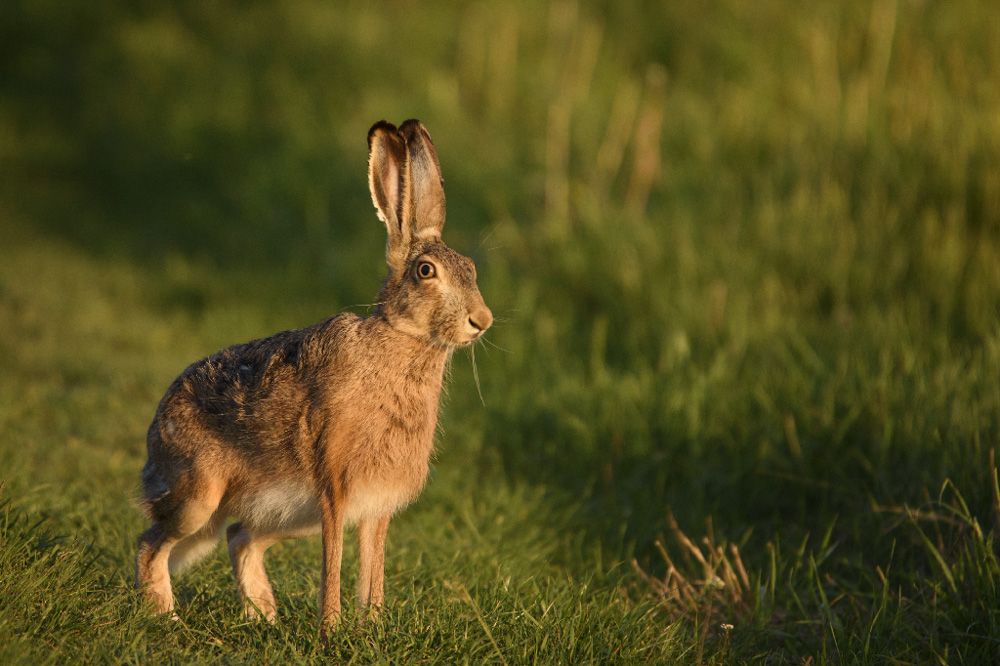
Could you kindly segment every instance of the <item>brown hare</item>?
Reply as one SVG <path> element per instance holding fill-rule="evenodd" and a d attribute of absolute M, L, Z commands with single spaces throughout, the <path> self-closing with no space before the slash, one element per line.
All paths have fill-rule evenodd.
<path fill-rule="evenodd" d="M 358 605 L 362 615 L 376 613 L 383 602 L 384 550 L 390 516 L 417 496 L 425 482 L 435 433 L 444 372 L 453 349 L 476 342 L 491 325 L 493 317 L 478 290 L 474 263 L 441 243 L 445 200 L 438 158 L 426 128 L 414 119 L 398 128 L 382 120 L 369 130 L 369 184 L 374 205 L 388 232 L 386 256 L 389 270 L 373 314 L 365 319 L 346 312 L 309 327 L 230 347 L 189 366 L 171 385 L 159 405 L 147 436 L 148 459 L 142 474 L 145 510 L 154 523 L 137 539 L 136 582 L 158 613 L 170 613 L 174 607 L 170 575 L 213 550 L 228 516 L 238 519 L 225 530 L 231 562 L 247 616 L 275 620 L 277 606 L 262 560 L 266 549 L 280 540 L 322 533 L 321 625 L 335 625 L 341 613 L 340 578 L 344 527 L 357 523 L 360 558 Z"/>

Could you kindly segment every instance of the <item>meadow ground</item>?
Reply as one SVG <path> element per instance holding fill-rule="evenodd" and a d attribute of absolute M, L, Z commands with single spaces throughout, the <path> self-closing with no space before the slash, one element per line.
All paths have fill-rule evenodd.
<path fill-rule="evenodd" d="M 292 2 L 231 7 L 213 3 L 3 3 L 0 19 L 0 663 L 264 662 L 439 663 L 995 663 L 1000 660 L 1000 500 L 995 459 L 1000 430 L 1000 12 L 991 2 L 739 3 L 579 2 L 443 5 Z M 471 354 L 456 353 L 433 472 L 423 495 L 389 529 L 385 613 L 373 626 L 356 627 L 352 615 L 328 644 L 318 637 L 319 540 L 282 543 L 268 552 L 281 612 L 276 626 L 244 623 L 223 549 L 176 582 L 180 621 L 149 617 L 131 587 L 134 542 L 145 523 L 136 505 L 146 429 L 163 390 L 188 363 L 223 347 L 348 311 L 365 314 L 383 276 L 383 234 L 365 186 L 365 133 L 375 119 L 421 118 L 436 141 L 446 182 L 449 245 L 478 261 L 481 291 L 498 319 L 486 342 Z M 354 544 L 346 552 L 345 604 L 353 607 Z"/>

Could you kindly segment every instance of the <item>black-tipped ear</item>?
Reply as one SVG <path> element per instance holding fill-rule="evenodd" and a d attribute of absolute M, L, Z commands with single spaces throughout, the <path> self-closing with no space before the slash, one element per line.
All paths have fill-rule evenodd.
<path fill-rule="evenodd" d="M 409 154 L 409 167 L 413 185 L 414 216 L 413 225 L 417 239 L 440 238 L 445 221 L 446 210 L 444 189 L 438 157 L 429 134 L 424 126 L 416 118 L 404 122 L 400 129 L 401 134 L 405 137 L 407 150 Z"/>
<path fill-rule="evenodd" d="M 387 248 L 387 260 L 392 270 L 402 269 L 407 255 L 412 233 L 409 219 L 412 206 L 412 189 L 405 137 L 395 126 L 385 121 L 381 121 L 372 126 L 368 134 L 369 154 L 369 185 L 373 202 L 379 217 L 386 225 L 388 235 Z"/>

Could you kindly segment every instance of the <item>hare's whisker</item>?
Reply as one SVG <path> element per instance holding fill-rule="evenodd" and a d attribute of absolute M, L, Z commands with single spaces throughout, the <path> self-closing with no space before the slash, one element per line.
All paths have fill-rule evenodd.
<path fill-rule="evenodd" d="M 474 381 L 477 389 L 477 392 L 484 407 L 486 407 L 486 404 L 482 394 L 481 389 L 477 365 L 475 359 L 475 344 L 469 346 L 470 352 L 470 357 L 472 361 L 472 365 Z"/>
<path fill-rule="evenodd" d="M 508 350 L 496 344 L 484 336 L 480 338 L 483 342 L 492 346 L 498 350 L 509 354 L 513 353 Z"/>
<path fill-rule="evenodd" d="M 490 229 L 483 237 L 477 249 L 482 248 L 485 243 L 494 233 L 496 229 L 496 225 L 492 225 Z"/>
<path fill-rule="evenodd" d="M 344 307 L 348 310 L 358 308 L 365 308 L 370 309 L 378 307 L 384 304 L 382 301 L 377 301 L 379 302 L 355 304 Z"/>

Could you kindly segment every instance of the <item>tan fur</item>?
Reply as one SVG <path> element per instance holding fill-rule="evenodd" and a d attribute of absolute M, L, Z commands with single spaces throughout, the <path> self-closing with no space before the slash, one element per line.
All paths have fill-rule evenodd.
<path fill-rule="evenodd" d="M 383 121 L 370 130 L 369 186 L 379 217 L 386 225 L 388 274 L 372 317 L 342 314 L 310 327 L 227 348 L 190 366 L 176 379 L 160 403 L 147 437 L 148 460 L 142 474 L 146 511 L 154 524 L 139 537 L 136 562 L 137 583 L 157 613 L 174 610 L 170 575 L 212 550 L 229 516 L 238 519 L 225 529 L 233 571 L 248 617 L 276 618 L 276 602 L 264 568 L 264 553 L 274 542 L 323 533 L 321 620 L 326 627 L 340 617 L 340 574 L 344 526 L 358 524 L 360 563 L 358 603 L 364 614 L 376 613 L 383 600 L 384 548 L 390 516 L 418 496 L 427 476 L 445 367 L 454 347 L 476 342 L 493 320 L 479 292 L 472 262 L 440 243 L 446 205 L 437 157 L 427 132 L 418 121 L 407 121 L 399 129 Z"/>

